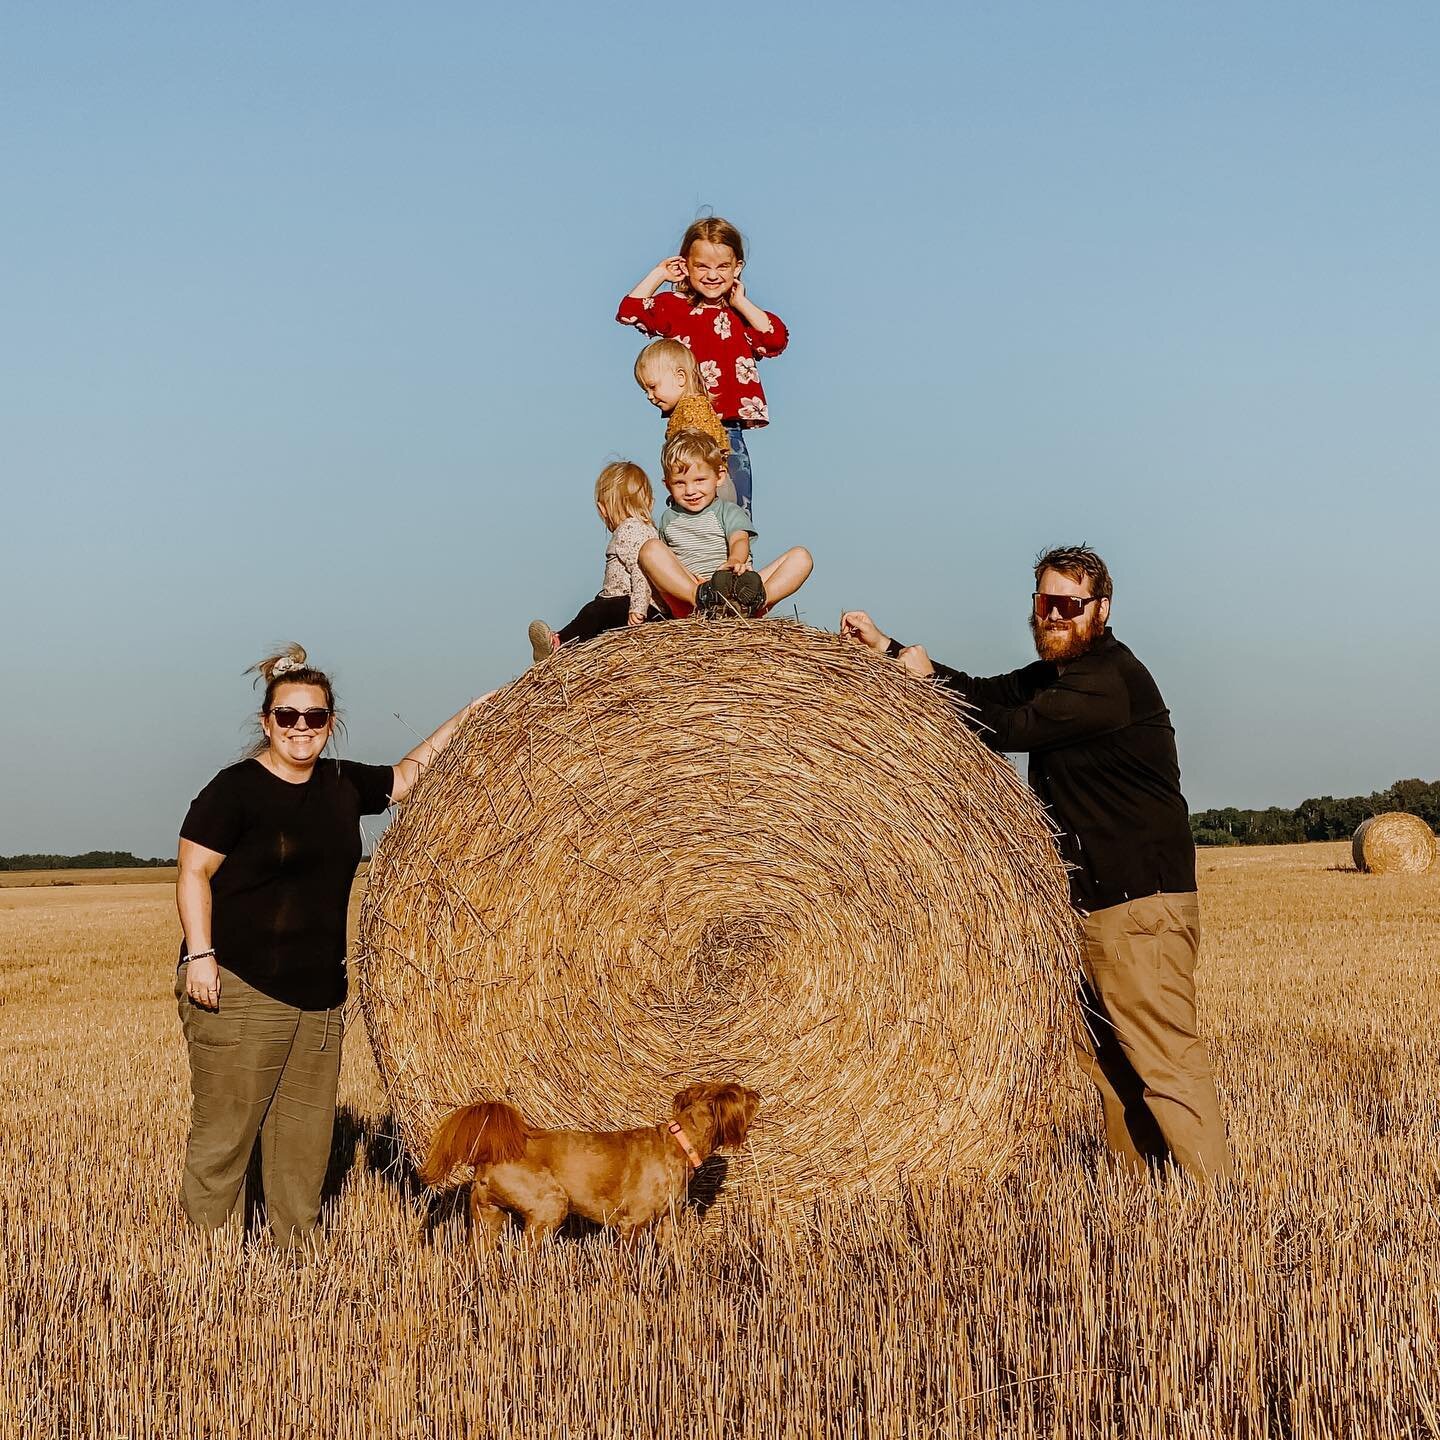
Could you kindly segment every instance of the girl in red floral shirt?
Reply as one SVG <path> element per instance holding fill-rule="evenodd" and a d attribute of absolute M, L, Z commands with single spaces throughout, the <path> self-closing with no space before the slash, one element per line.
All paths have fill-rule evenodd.
<path fill-rule="evenodd" d="M 779 317 L 752 304 L 740 279 L 744 266 L 743 239 L 735 226 L 717 216 L 695 221 L 684 234 L 679 253 L 662 261 L 621 301 L 616 318 L 653 336 L 677 338 L 691 349 L 731 445 L 728 466 L 739 504 L 751 513 L 752 475 L 744 431 L 768 424 L 769 417 L 756 361 L 780 354 L 788 343 L 788 332 Z M 657 293 L 667 281 L 673 289 Z"/>

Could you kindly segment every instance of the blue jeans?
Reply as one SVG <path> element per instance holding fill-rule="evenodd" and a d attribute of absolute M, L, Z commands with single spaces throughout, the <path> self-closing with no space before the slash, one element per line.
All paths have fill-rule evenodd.
<path fill-rule="evenodd" d="M 739 422 L 724 422 L 724 426 L 730 446 L 728 462 L 728 472 L 735 489 L 738 504 L 753 518 L 752 499 L 752 473 L 750 459 L 745 441 L 745 427 Z"/>

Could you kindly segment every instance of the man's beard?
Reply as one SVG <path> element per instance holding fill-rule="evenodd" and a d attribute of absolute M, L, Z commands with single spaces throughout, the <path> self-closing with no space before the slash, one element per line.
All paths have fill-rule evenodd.
<path fill-rule="evenodd" d="M 1092 619 L 1088 630 L 1080 631 L 1077 621 L 1048 622 L 1039 620 L 1032 612 L 1030 623 L 1037 653 L 1041 660 L 1052 663 L 1063 663 L 1075 660 L 1092 650 L 1103 637 L 1105 628 Z"/>

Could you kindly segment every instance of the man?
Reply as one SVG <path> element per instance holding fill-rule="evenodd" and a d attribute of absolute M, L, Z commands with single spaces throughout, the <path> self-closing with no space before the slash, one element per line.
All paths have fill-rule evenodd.
<path fill-rule="evenodd" d="M 1113 586 L 1105 562 L 1088 547 L 1053 549 L 1037 561 L 1031 621 L 1039 661 L 1009 674 L 980 678 L 932 662 L 922 646 L 901 647 L 860 610 L 842 615 L 841 633 L 894 658 L 916 677 L 935 676 L 972 706 L 963 717 L 998 752 L 1029 752 L 1029 782 L 1059 828 L 1061 852 L 1070 869 L 1071 898 L 1083 920 L 1083 1034 L 1076 1043 L 1082 1066 L 1101 1093 L 1108 1146 L 1138 1171 L 1171 1159 L 1202 1180 L 1229 1178 L 1233 1168 L 1206 1049 L 1198 1034 L 1193 976 L 1200 935 L 1195 857 L 1170 715 L 1149 672 L 1108 627 Z"/>

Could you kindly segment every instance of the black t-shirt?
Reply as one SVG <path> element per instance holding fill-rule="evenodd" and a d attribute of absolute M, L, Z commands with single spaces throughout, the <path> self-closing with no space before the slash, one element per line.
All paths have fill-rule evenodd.
<path fill-rule="evenodd" d="M 212 878 L 212 939 L 219 963 L 268 996 L 303 1009 L 326 1009 L 343 1005 L 346 994 L 345 949 L 349 893 L 361 854 L 360 816 L 385 811 L 393 783 L 393 767 L 368 765 L 346 760 L 321 760 L 303 785 L 283 781 L 255 758 L 222 769 L 191 803 L 180 836 L 226 857 Z"/>

